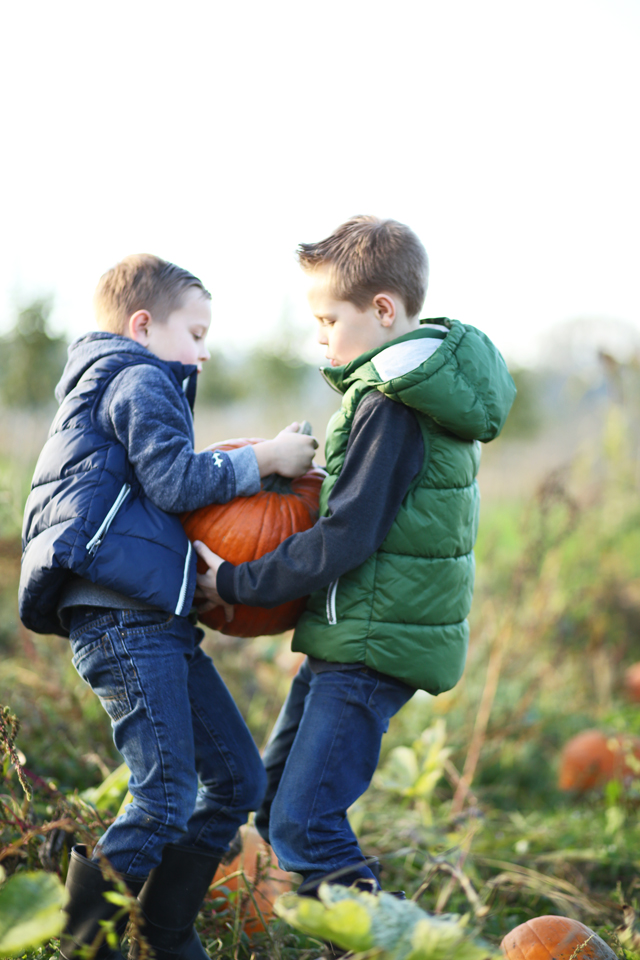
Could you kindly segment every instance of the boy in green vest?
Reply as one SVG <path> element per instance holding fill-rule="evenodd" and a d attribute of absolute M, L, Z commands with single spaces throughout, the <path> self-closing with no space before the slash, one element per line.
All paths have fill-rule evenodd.
<path fill-rule="evenodd" d="M 500 352 L 480 330 L 448 319 L 419 320 L 429 277 L 426 251 L 411 229 L 395 221 L 360 215 L 346 222 L 323 242 L 299 245 L 299 262 L 311 281 L 309 299 L 329 365 L 321 373 L 342 396 L 342 404 L 328 425 L 326 444 L 327 476 L 322 486 L 319 522 L 308 531 L 294 535 L 261 559 L 233 567 L 197 542 L 195 547 L 210 569 L 198 577 L 200 593 L 211 604 L 224 604 L 229 618 L 236 603 L 268 607 L 311 594 L 293 637 L 292 650 L 307 653 L 263 755 L 269 785 L 255 824 L 276 852 L 282 868 L 302 874 L 301 892 L 312 894 L 323 880 L 377 887 L 379 882 L 364 859 L 347 818 L 347 809 L 369 786 L 379 758 L 381 740 L 391 718 L 418 688 L 435 695 L 453 687 L 462 675 L 468 643 L 467 617 L 472 597 L 479 500 L 477 481 L 481 444 L 499 435 L 516 392 Z"/>

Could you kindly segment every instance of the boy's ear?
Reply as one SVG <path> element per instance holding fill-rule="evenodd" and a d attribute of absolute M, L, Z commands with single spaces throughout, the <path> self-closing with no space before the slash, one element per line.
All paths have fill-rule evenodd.
<path fill-rule="evenodd" d="M 382 326 L 387 328 L 392 326 L 395 321 L 397 314 L 396 304 L 394 299 L 391 295 L 384 293 L 379 293 L 373 299 L 373 305 L 378 319 Z"/>
<path fill-rule="evenodd" d="M 127 334 L 130 338 L 144 346 L 148 345 L 149 329 L 152 321 L 151 314 L 146 310 L 140 310 L 132 314 L 128 322 L 128 327 Z"/>

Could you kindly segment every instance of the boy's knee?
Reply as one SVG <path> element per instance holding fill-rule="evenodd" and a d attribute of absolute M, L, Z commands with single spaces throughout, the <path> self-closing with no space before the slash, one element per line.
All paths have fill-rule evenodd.
<path fill-rule="evenodd" d="M 240 767 L 236 769 L 234 777 L 234 801 L 233 805 L 239 808 L 253 811 L 259 808 L 265 795 L 267 784 L 267 777 L 263 762 L 257 748 L 244 752 Z"/>
<path fill-rule="evenodd" d="M 257 750 L 255 758 L 252 762 L 247 761 L 238 769 L 230 770 L 227 779 L 221 782 L 216 780 L 206 781 L 199 795 L 201 799 L 205 796 L 214 807 L 225 806 L 229 809 L 247 812 L 257 810 L 260 806 L 265 795 L 267 782 L 266 774 Z"/>
<path fill-rule="evenodd" d="M 261 761 L 254 766 L 250 775 L 245 782 L 245 797 L 246 803 L 242 805 L 249 810 L 258 810 L 262 803 L 266 791 L 267 781 L 266 773 Z"/>
<path fill-rule="evenodd" d="M 195 771 L 191 775 L 182 777 L 180 784 L 174 784 L 174 789 L 147 789 L 136 785 L 132 803 L 124 809 L 124 814 L 131 808 L 130 815 L 136 820 L 140 818 L 149 824 L 155 822 L 178 836 L 186 832 L 188 821 L 197 799 L 198 791 L 198 780 Z"/>
<path fill-rule="evenodd" d="M 270 843 L 279 856 L 286 855 L 286 850 L 295 850 L 299 851 L 305 848 L 308 841 L 307 837 L 308 821 L 304 815 L 299 816 L 286 800 L 277 795 L 269 811 L 268 828 Z"/>

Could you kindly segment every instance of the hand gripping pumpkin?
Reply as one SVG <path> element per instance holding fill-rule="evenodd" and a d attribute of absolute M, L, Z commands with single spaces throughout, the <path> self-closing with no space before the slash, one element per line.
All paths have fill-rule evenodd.
<path fill-rule="evenodd" d="M 225 504 L 212 504 L 182 515 L 182 523 L 190 540 L 200 540 L 214 552 L 235 565 L 258 558 L 271 551 L 292 534 L 309 529 L 317 521 L 320 490 L 325 474 L 323 470 L 315 468 L 295 480 L 273 474 L 262 479 L 260 492 L 250 497 L 237 497 Z M 237 605 L 232 623 L 226 623 L 222 608 L 218 607 L 202 615 L 200 619 L 207 625 L 221 633 L 237 637 L 253 637 L 281 633 L 294 627 L 304 609 L 307 597 L 303 597 L 270 609 Z M 262 442 L 258 439 L 238 439 L 217 444 L 215 449 L 228 450 Z M 198 568 L 202 573 L 207 567 L 199 560 Z"/>
<path fill-rule="evenodd" d="M 566 917 L 549 915 L 534 918 L 518 926 L 503 938 L 501 948 L 507 960 L 615 960 L 616 955 L 602 939 L 589 928 L 578 921 Z"/>

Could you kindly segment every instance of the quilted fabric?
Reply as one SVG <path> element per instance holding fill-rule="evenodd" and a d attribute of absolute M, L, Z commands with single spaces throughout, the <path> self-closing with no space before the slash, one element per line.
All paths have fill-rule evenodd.
<path fill-rule="evenodd" d="M 341 367 L 324 369 L 325 378 L 343 395 L 342 405 L 330 422 L 327 433 L 326 452 L 328 474 L 321 492 L 321 510 L 326 516 L 329 494 L 343 466 L 351 427 L 359 402 L 374 389 L 415 410 L 422 433 L 425 453 L 423 466 L 408 492 L 387 537 L 377 552 L 329 587 L 312 594 L 294 635 L 293 648 L 329 662 L 358 662 L 436 695 L 456 685 L 463 671 L 468 643 L 468 622 L 474 584 L 474 545 L 478 529 L 479 493 L 476 478 L 480 461 L 480 444 L 499 435 L 515 396 L 515 387 L 502 356 L 490 340 L 478 329 L 442 317 L 418 329 Z M 391 379 L 383 380 L 380 373 L 393 373 Z M 440 344 L 424 344 L 423 340 L 439 340 Z"/>
<path fill-rule="evenodd" d="M 63 399 L 36 467 L 32 488 L 26 504 L 23 529 L 23 552 L 19 596 L 19 611 L 22 622 L 34 632 L 68 635 L 57 615 L 57 605 L 66 582 L 75 575 L 165 611 L 186 617 L 189 612 L 195 591 L 196 558 L 178 517 L 160 510 L 144 494 L 122 445 L 102 435 L 95 423 L 94 410 L 105 387 L 127 364 L 148 363 L 163 369 L 179 403 L 187 404 L 179 374 L 187 373 L 195 379 L 195 368 L 169 364 L 152 357 L 143 358 L 113 353 L 93 363 Z"/>

